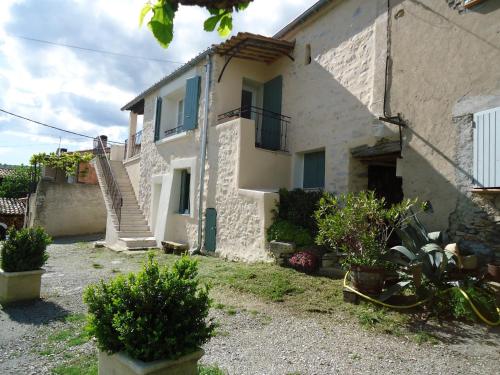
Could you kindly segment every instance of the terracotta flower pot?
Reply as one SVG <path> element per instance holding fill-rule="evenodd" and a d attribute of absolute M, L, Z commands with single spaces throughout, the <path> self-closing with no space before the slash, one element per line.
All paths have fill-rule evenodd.
<path fill-rule="evenodd" d="M 496 282 L 500 282 L 500 263 L 496 263 L 492 264 L 489 264 L 487 265 L 488 275 L 491 280 Z"/>
<path fill-rule="evenodd" d="M 382 290 L 384 282 L 384 276 L 385 272 L 384 268 L 380 267 L 366 266 L 352 266 L 351 269 L 351 278 L 353 285 L 355 289 L 362 293 L 376 296 L 380 294 Z"/>

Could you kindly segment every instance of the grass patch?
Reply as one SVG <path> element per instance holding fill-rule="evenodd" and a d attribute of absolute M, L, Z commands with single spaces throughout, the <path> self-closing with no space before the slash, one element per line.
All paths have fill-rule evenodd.
<path fill-rule="evenodd" d="M 416 343 L 420 345 L 426 343 L 428 343 L 432 345 L 436 345 L 440 342 L 438 338 L 435 336 L 425 331 L 418 331 L 414 333 L 413 338 Z"/>
<path fill-rule="evenodd" d="M 73 358 L 66 363 L 59 365 L 52 369 L 52 374 L 57 375 L 98 375 L 98 366 L 97 359 L 95 356 L 87 355 Z"/>
<path fill-rule="evenodd" d="M 93 263 L 92 266 L 94 269 L 102 269 L 103 267 L 101 264 L 97 263 Z"/>
<path fill-rule="evenodd" d="M 201 375 L 226 375 L 227 373 L 225 372 L 217 366 L 215 365 L 209 365 L 211 366 L 203 365 L 199 365 L 198 368 L 198 374 Z"/>
<path fill-rule="evenodd" d="M 202 282 L 211 284 L 214 289 L 229 289 L 239 292 L 253 295 L 264 301 L 278 302 L 293 311 L 301 313 L 315 313 L 328 314 L 334 321 L 359 323 L 363 327 L 370 330 L 397 335 L 404 334 L 411 334 L 408 328 L 410 315 L 393 310 L 377 307 L 369 303 L 351 304 L 343 301 L 343 280 L 333 280 L 328 278 L 308 275 L 290 269 L 267 263 L 249 264 L 225 261 L 219 258 L 195 256 L 199 263 L 199 275 Z M 180 257 L 172 255 L 159 254 L 158 259 L 162 264 L 171 265 Z M 227 312 L 228 307 L 217 303 L 214 307 Z M 250 314 L 257 315 L 253 313 L 250 309 Z M 268 324 L 269 320 L 263 323 Z"/>

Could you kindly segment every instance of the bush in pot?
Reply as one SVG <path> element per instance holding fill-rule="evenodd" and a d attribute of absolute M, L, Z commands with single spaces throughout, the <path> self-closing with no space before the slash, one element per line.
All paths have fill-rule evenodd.
<path fill-rule="evenodd" d="M 51 243 L 51 239 L 43 229 L 38 227 L 36 228 L 27 228 L 19 230 L 12 228 L 7 232 L 7 240 L 3 243 L 1 251 L 0 274 L 0 302 L 7 303 L 24 300 L 36 299 L 40 297 L 41 277 L 44 271 L 41 268 L 48 259 L 47 246 Z"/>
<path fill-rule="evenodd" d="M 385 257 L 389 239 L 396 228 L 402 225 L 411 215 L 411 208 L 417 204 L 417 200 L 405 200 L 399 204 L 388 207 L 384 199 L 377 199 L 374 192 L 362 191 L 363 192 L 337 195 L 325 193 L 321 199 L 315 215 L 318 225 L 317 243 L 346 253 L 341 265 L 350 270 L 354 287 L 362 292 L 375 295 L 380 293 L 384 282 L 384 274 L 387 264 Z"/>
<path fill-rule="evenodd" d="M 99 359 L 100 374 L 106 373 L 106 366 L 110 365 L 110 355 L 117 353 L 130 359 L 143 362 L 163 361 L 167 367 L 177 366 L 177 362 L 190 365 L 182 372 L 188 374 L 196 370 L 196 363 L 203 353 L 200 348 L 213 334 L 214 325 L 207 321 L 210 304 L 208 287 L 200 287 L 197 275 L 197 262 L 185 256 L 178 260 L 170 269 L 160 267 L 151 254 L 143 269 L 139 273 L 126 276 L 119 276 L 111 281 L 89 286 L 84 293 L 84 300 L 89 310 L 88 332 L 97 338 L 98 347 L 102 352 Z M 188 357 L 194 359 L 189 363 L 183 360 Z"/>

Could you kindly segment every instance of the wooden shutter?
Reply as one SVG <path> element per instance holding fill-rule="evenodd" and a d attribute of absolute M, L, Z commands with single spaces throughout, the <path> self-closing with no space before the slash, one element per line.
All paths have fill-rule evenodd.
<path fill-rule="evenodd" d="M 196 76 L 191 78 L 186 81 L 186 92 L 184 102 L 184 120 L 183 124 L 184 130 L 192 130 L 196 128 L 198 123 L 198 116 L 199 104 L 201 76 Z"/>
<path fill-rule="evenodd" d="M 325 155 L 324 151 L 319 151 L 321 152 L 316 152 L 304 154 L 304 163 L 303 186 L 305 189 L 310 188 L 324 188 L 325 178 Z"/>
<path fill-rule="evenodd" d="M 160 139 L 161 121 L 162 102 L 162 98 L 157 96 L 156 101 L 155 116 L 154 125 L 155 125 L 154 132 L 154 140 L 155 142 L 159 140 Z"/>
<path fill-rule="evenodd" d="M 500 187 L 500 107 L 489 110 L 480 112 L 474 115 L 474 121 L 475 125 L 474 132 L 474 153 L 473 164 L 474 184 L 479 187 L 486 188 Z"/>

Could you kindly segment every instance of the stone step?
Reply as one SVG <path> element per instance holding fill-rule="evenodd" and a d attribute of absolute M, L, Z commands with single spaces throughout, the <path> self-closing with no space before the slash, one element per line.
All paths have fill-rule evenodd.
<path fill-rule="evenodd" d="M 125 231 L 121 230 L 119 231 L 118 232 L 118 236 L 121 238 L 128 238 L 147 237 L 151 237 L 153 236 L 151 232 L 152 231 L 135 231 L 129 230 Z"/>
<path fill-rule="evenodd" d="M 119 240 L 121 243 L 123 247 L 125 247 L 130 250 L 137 250 L 142 249 L 155 248 L 157 247 L 157 243 L 155 238 L 153 237 L 132 237 L 134 238 L 126 237 L 120 237 Z"/>

